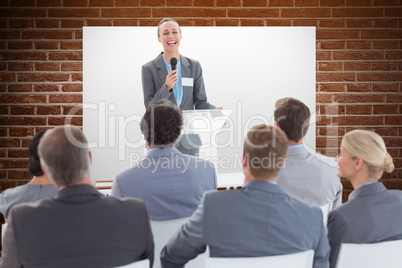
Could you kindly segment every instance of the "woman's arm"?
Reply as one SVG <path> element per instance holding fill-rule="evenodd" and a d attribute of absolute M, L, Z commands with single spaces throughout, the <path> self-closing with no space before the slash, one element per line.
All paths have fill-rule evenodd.
<path fill-rule="evenodd" d="M 166 86 L 164 82 L 161 87 L 157 88 L 153 76 L 151 67 L 147 64 L 146 64 L 142 66 L 142 85 L 144 97 L 144 104 L 146 108 L 149 105 L 154 103 L 160 99 L 169 99 L 170 95 L 173 94 L 173 90 L 171 93 Z"/>

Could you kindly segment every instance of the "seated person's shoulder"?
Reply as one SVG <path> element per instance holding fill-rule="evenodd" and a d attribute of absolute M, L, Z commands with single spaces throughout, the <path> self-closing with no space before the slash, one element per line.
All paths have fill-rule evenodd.
<path fill-rule="evenodd" d="M 18 186 L 13 188 L 9 188 L 3 191 L 0 195 L 0 199 L 4 200 L 2 199 L 9 197 L 10 197 L 23 192 L 27 190 L 28 190 L 28 184 L 26 184 L 24 185 Z"/>
<path fill-rule="evenodd" d="M 321 215 L 321 210 L 319 207 L 311 206 L 297 199 L 290 196 L 287 196 L 287 203 L 288 203 L 290 207 L 294 208 L 295 210 L 306 214 L 306 213 L 310 215 L 317 215 L 315 216 Z"/>
<path fill-rule="evenodd" d="M 118 198 L 111 196 L 109 196 L 104 198 L 108 204 L 102 204 L 102 206 L 104 213 L 116 219 L 121 219 L 128 220 L 136 222 L 141 222 L 145 219 L 148 219 L 148 211 L 144 203 L 141 199 L 128 197 L 122 198 Z"/>
<path fill-rule="evenodd" d="M 190 167 L 196 168 L 215 169 L 215 167 L 213 163 L 209 160 L 204 159 L 200 157 L 190 155 L 182 154 L 183 160 L 187 163 L 191 165 Z"/>
<path fill-rule="evenodd" d="M 396 199 L 396 200 L 401 201 L 402 201 L 402 191 L 400 190 L 388 190 L 388 193 Z"/>
<path fill-rule="evenodd" d="M 51 205 L 55 203 L 53 198 L 48 198 L 50 199 L 43 199 L 32 202 L 21 203 L 19 204 L 14 205 L 10 211 L 8 216 L 13 215 L 22 216 L 27 218 L 32 217 L 41 217 L 41 215 L 46 215 L 48 210 L 48 209 L 54 207 Z"/>
<path fill-rule="evenodd" d="M 334 157 L 332 157 L 326 156 L 316 152 L 309 152 L 310 154 L 309 160 L 314 161 L 315 165 L 318 165 L 322 167 L 326 167 L 334 169 L 338 168 L 337 167 L 337 162 L 336 162 Z"/>
<path fill-rule="evenodd" d="M 241 190 L 225 190 L 221 191 L 215 190 L 209 190 L 204 193 L 203 199 L 204 205 L 209 205 L 215 207 L 215 208 L 222 207 L 224 208 L 240 201 L 241 199 L 242 198 L 238 198 L 243 194 Z"/>
<path fill-rule="evenodd" d="M 134 179 L 133 174 L 139 172 L 149 169 L 153 169 L 155 167 L 151 166 L 153 165 L 152 160 L 148 158 L 144 158 L 139 161 L 132 164 L 132 167 L 129 168 L 122 171 L 115 176 L 119 179 L 126 178 Z"/>
<path fill-rule="evenodd" d="M 119 197 L 109 196 L 107 197 L 103 197 L 103 201 L 112 207 L 132 209 L 133 208 L 141 209 L 145 207 L 145 205 L 144 201 L 138 198 L 131 197 L 117 198 Z"/>
<path fill-rule="evenodd" d="M 360 212 L 367 209 L 370 210 L 370 209 L 367 205 L 366 200 L 357 198 L 355 198 L 347 201 L 340 206 L 330 211 L 330 213 L 335 212 L 335 213 L 338 217 L 342 216 L 348 217 L 351 215 L 356 215 L 356 213 Z"/>
<path fill-rule="evenodd" d="M 31 202 L 37 201 L 38 199 L 49 198 L 53 197 L 56 193 L 56 188 L 51 184 L 47 185 L 29 184 L 7 189 L 0 194 L 0 206 L 4 206 L 15 205 L 20 203 Z M 42 191 L 43 195 L 41 198 L 38 198 L 37 194 L 39 190 L 44 187 L 46 191 Z"/>

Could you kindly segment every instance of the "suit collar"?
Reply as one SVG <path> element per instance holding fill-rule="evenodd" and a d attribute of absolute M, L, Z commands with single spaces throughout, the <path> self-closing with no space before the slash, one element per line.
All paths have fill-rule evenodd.
<path fill-rule="evenodd" d="M 150 151 L 149 150 L 146 156 L 147 158 L 160 157 L 176 155 L 181 155 L 183 154 L 176 149 L 177 148 L 171 147 L 166 147 L 162 149 L 158 149 Z"/>
<path fill-rule="evenodd" d="M 182 67 L 182 77 L 192 77 L 191 75 L 190 64 L 188 60 L 184 56 L 180 55 L 180 59 Z"/>
<path fill-rule="evenodd" d="M 250 189 L 267 192 L 277 194 L 285 194 L 281 188 L 277 185 L 269 183 L 265 181 L 264 181 L 252 180 L 254 181 L 249 181 L 244 184 L 243 187 L 245 190 Z"/>
<path fill-rule="evenodd" d="M 159 78 L 160 78 L 160 82 L 163 84 L 165 83 L 166 77 L 168 73 L 167 72 L 163 58 L 163 53 L 162 51 L 154 61 L 155 66 L 157 70 Z"/>
<path fill-rule="evenodd" d="M 154 60 L 154 64 L 157 69 L 166 69 L 165 66 L 163 59 L 163 52 L 161 52 Z"/>
<path fill-rule="evenodd" d="M 374 182 L 376 183 L 366 184 L 368 185 L 363 185 L 357 189 L 352 192 L 349 196 L 348 200 L 351 200 L 369 195 L 372 195 L 380 192 L 387 191 L 387 190 L 383 184 L 384 183 L 378 182 Z"/>
<path fill-rule="evenodd" d="M 97 189 L 90 185 L 84 184 L 80 185 L 68 186 L 62 189 L 57 192 L 56 198 L 59 199 L 69 198 L 77 196 L 101 196 L 101 193 L 97 191 Z"/>

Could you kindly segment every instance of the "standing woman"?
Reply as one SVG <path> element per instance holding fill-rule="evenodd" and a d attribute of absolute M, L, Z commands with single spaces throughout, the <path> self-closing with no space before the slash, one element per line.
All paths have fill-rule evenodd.
<path fill-rule="evenodd" d="M 168 18 L 164 18 L 159 22 L 158 29 L 158 41 L 162 44 L 164 51 L 153 60 L 142 66 L 142 84 L 144 96 L 144 103 L 146 108 L 160 99 L 168 99 L 178 106 L 183 110 L 206 109 L 215 109 L 216 107 L 208 103 L 202 73 L 201 65 L 198 61 L 185 57 L 179 53 L 179 47 L 182 37 L 180 26 L 174 19 Z M 172 71 L 170 62 L 173 57 L 177 59 L 177 70 Z"/>
<path fill-rule="evenodd" d="M 345 178 L 351 182 L 354 190 L 349 196 L 348 202 L 333 211 L 329 214 L 328 226 L 328 236 L 331 248 L 330 263 L 331 267 L 335 267 L 340 247 L 342 243 L 375 243 L 402 239 L 402 192 L 397 190 L 387 190 L 382 183 L 377 180 L 381 178 L 384 171 L 389 173 L 393 171 L 394 167 L 392 158 L 387 151 L 383 139 L 377 134 L 371 131 L 361 130 L 349 131 L 343 138 L 340 153 L 337 157 L 338 167 L 338 176 Z"/>

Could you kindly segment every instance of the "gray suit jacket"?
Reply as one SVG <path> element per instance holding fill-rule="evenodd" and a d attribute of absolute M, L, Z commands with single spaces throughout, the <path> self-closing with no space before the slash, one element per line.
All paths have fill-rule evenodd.
<path fill-rule="evenodd" d="M 311 206 L 316 206 L 320 207 L 329 203 L 333 202 L 333 208 L 339 207 L 342 203 L 342 190 L 343 188 L 339 178 L 337 176 L 337 165 L 333 158 L 328 157 L 318 154 L 312 154 L 304 148 L 289 149 L 284 168 L 279 173 L 277 177 L 277 183 L 287 194 L 304 202 Z"/>
<path fill-rule="evenodd" d="M 158 57 L 142 66 L 142 83 L 145 107 L 148 107 L 148 105 L 154 103 L 160 99 L 168 99 L 177 105 L 174 93 L 167 90 L 165 83 L 166 77 L 168 73 L 163 59 L 163 51 Z M 198 61 L 180 55 L 180 59 L 182 67 L 182 77 L 193 78 L 193 86 L 183 86 L 183 96 L 180 108 L 183 110 L 206 109 L 215 109 L 216 107 L 208 103 L 202 73 L 202 68 Z"/>
<path fill-rule="evenodd" d="M 130 263 L 139 260 L 148 258 L 153 264 L 154 245 L 147 211 L 143 202 L 135 199 L 129 199 L 121 200 L 116 198 L 103 196 L 93 187 L 89 185 L 69 186 L 59 191 L 54 199 L 45 199 L 34 203 L 15 206 L 12 210 L 4 239 L 4 245 L 0 262 L 0 267 L 10 268 L 15 267 L 67 268 L 74 267 L 114 267 Z"/>
<path fill-rule="evenodd" d="M 112 195 L 120 197 L 134 197 L 142 199 L 146 204 L 151 220 L 166 220 L 187 217 L 191 216 L 199 204 L 201 200 L 203 193 L 208 190 L 212 190 L 217 188 L 216 179 L 216 172 L 214 166 L 208 161 L 192 156 L 183 154 L 176 149 L 171 147 L 167 147 L 163 149 L 156 149 L 149 151 L 145 158 L 130 169 L 129 169 L 116 176 L 112 186 Z"/>
<path fill-rule="evenodd" d="M 7 219 L 12 206 L 22 203 L 34 202 L 46 198 L 50 198 L 55 196 L 57 191 L 56 192 L 56 187 L 52 184 L 43 185 L 39 184 L 27 184 L 20 186 L 3 191 L 0 195 L 0 211 Z"/>
<path fill-rule="evenodd" d="M 328 222 L 328 235 L 331 247 L 331 254 L 330 259 L 331 267 L 335 267 L 340 247 L 342 243 L 374 243 L 402 239 L 402 191 L 387 190 L 382 183 L 376 182 L 372 184 L 364 185 L 352 192 L 349 197 L 349 201 L 337 209 L 330 212 Z"/>
<path fill-rule="evenodd" d="M 214 191 L 207 192 L 204 196 L 202 202 L 190 219 L 181 229 L 167 244 L 161 252 L 161 260 L 163 267 L 182 267 L 188 261 L 204 251 L 208 244 L 211 257 L 250 257 L 278 255 L 305 251 L 311 249 L 315 250 L 314 263 L 314 268 L 330 266 L 328 261 L 330 250 L 325 229 L 323 225 L 321 209 L 307 206 L 307 205 L 285 194 L 278 186 L 262 181 L 252 181 L 245 183 L 241 190 Z"/>

